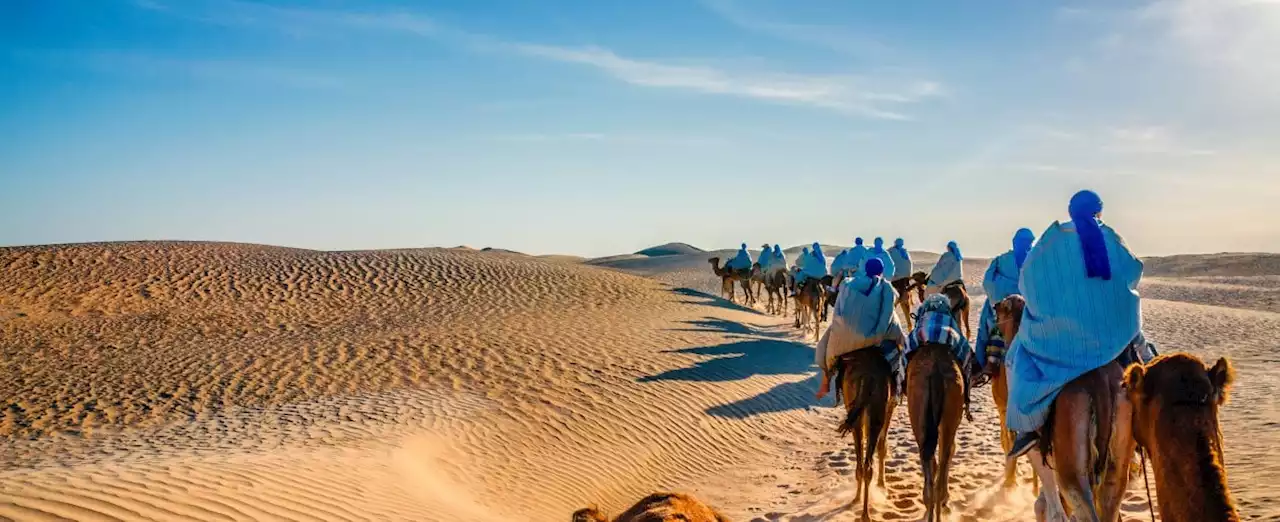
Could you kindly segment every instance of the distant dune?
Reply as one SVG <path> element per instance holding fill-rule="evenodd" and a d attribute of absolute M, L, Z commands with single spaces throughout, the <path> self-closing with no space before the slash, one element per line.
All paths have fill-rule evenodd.
<path fill-rule="evenodd" d="M 594 503 L 616 514 L 652 490 L 688 491 L 737 520 L 851 520 L 851 443 L 834 432 L 844 410 L 816 400 L 812 346 L 782 318 L 722 300 L 707 259 L 733 250 L 592 259 L 456 249 L 329 252 L 231 243 L 135 242 L 0 248 L 0 520 L 566 520 L 575 509 Z M 1148 259 L 1149 276 L 1143 284 L 1145 330 L 1166 352 L 1189 351 L 1210 359 L 1229 354 L 1237 365 L 1238 385 L 1221 412 L 1230 482 L 1246 518 L 1280 520 L 1280 472 L 1275 332 L 1280 330 L 1280 280 L 1273 255 L 1233 254 Z M 956 520 L 1018 521 L 1032 519 L 1030 486 L 1000 494 L 995 483 L 1003 463 L 989 391 L 974 391 L 974 422 L 962 423 L 951 485 Z M 915 520 L 921 517 L 919 466 L 905 413 L 900 407 L 889 430 L 888 486 L 872 493 L 874 520 Z M 1125 499 L 1125 520 L 1146 520 L 1140 479 Z M 979 309 L 983 259 L 969 259 L 964 270 Z M 937 254 L 913 253 L 918 269 L 927 270 Z"/>
<path fill-rule="evenodd" d="M 705 251 L 689 244 L 676 242 L 675 242 L 648 248 L 636 252 L 637 255 L 653 257 L 676 255 L 684 255 L 704 253 Z"/>

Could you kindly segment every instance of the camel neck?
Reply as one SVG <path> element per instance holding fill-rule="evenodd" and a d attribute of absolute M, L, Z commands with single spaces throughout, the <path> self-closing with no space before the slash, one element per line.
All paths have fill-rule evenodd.
<path fill-rule="evenodd" d="M 1161 519 L 1168 521 L 1239 522 L 1239 516 L 1234 507 L 1227 484 L 1220 447 L 1207 434 L 1191 431 L 1182 437 L 1174 436 L 1162 442 L 1159 451 L 1152 456 L 1152 465 L 1156 479 Z M 1187 455 L 1188 449 L 1194 449 L 1194 457 L 1188 462 Z M 1177 438 L 1190 443 L 1176 444 Z M 1186 439 L 1194 436 L 1194 441 Z"/>

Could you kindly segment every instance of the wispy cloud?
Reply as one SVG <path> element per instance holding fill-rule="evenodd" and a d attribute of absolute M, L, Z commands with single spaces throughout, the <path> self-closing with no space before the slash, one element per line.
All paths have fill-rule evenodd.
<path fill-rule="evenodd" d="M 943 95 L 944 90 L 939 82 L 923 79 L 905 79 L 837 74 L 826 75 L 763 71 L 735 71 L 703 65 L 688 65 L 666 61 L 628 58 L 599 46 L 575 47 L 508 41 L 445 26 L 424 15 L 406 12 L 358 12 L 278 7 L 232 0 L 204 0 L 182 5 L 180 17 L 212 23 L 262 28 L 294 34 L 332 34 L 336 29 L 359 30 L 417 36 L 482 52 L 509 53 L 534 58 L 591 67 L 625 83 L 646 87 L 679 90 L 825 109 L 849 115 L 891 120 L 912 120 L 903 107 Z M 161 4 L 156 0 L 144 0 L 142 7 L 174 14 L 179 12 L 178 4 Z"/>
<path fill-rule="evenodd" d="M 678 89 L 829 109 L 848 114 L 903 121 L 911 118 L 893 107 L 940 96 L 943 92 L 941 85 L 931 81 L 911 81 L 898 83 L 890 88 L 880 89 L 873 87 L 870 79 L 841 75 L 806 75 L 783 73 L 741 73 L 703 66 L 682 65 L 625 58 L 609 50 L 597 47 L 576 48 L 530 44 L 512 44 L 512 48 L 526 55 L 552 60 L 589 66 L 627 83 L 648 87 Z"/>
<path fill-rule="evenodd" d="M 777 17 L 757 13 L 745 8 L 737 0 L 702 0 L 702 4 L 710 11 L 732 24 L 746 30 L 784 40 L 823 48 L 848 55 L 864 57 L 880 57 L 893 52 L 891 47 L 876 39 L 850 28 L 813 24 L 794 23 L 779 21 Z"/>

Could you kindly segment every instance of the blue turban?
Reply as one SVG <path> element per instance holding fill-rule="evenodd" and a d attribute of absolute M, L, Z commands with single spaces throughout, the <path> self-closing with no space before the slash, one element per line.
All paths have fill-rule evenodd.
<path fill-rule="evenodd" d="M 855 244 L 859 246 L 863 245 L 864 241 L 863 242 L 863 238 L 859 237 L 858 236 L 855 240 Z"/>
<path fill-rule="evenodd" d="M 895 241 L 895 247 L 901 250 L 901 254 L 906 260 L 910 260 L 909 252 L 905 249 L 904 244 L 904 240 L 901 238 L 897 238 Z"/>
<path fill-rule="evenodd" d="M 877 258 L 871 258 L 865 262 L 864 268 L 866 276 L 875 280 L 867 289 L 863 294 L 869 296 L 872 291 L 879 285 L 882 280 L 880 277 L 884 271 L 884 264 Z"/>
<path fill-rule="evenodd" d="M 884 242 L 882 238 L 878 237 L 874 239 L 874 251 L 879 253 L 880 252 L 884 252 L 883 246 Z"/>
<path fill-rule="evenodd" d="M 963 256 L 957 245 L 956 241 L 952 241 L 947 244 L 947 249 L 955 256 L 957 261 L 963 261 Z"/>
<path fill-rule="evenodd" d="M 1012 241 L 1016 264 L 1019 269 L 1021 269 L 1030 251 L 1035 240 L 1034 234 L 1030 229 L 1024 228 L 1020 228 L 1015 234 Z"/>
<path fill-rule="evenodd" d="M 819 243 L 815 242 L 812 246 L 813 247 L 811 251 L 815 256 L 820 257 L 824 257 Z"/>
<path fill-rule="evenodd" d="M 884 266 L 882 261 L 877 258 L 872 258 L 867 260 L 864 266 L 866 275 L 873 278 L 882 275 L 884 271 Z"/>
<path fill-rule="evenodd" d="M 808 247 L 803 247 L 802 250 L 802 254 L 808 255 L 810 252 Z"/>
<path fill-rule="evenodd" d="M 773 247 L 773 251 L 775 255 L 781 255 L 781 250 L 779 245 L 774 245 Z"/>
<path fill-rule="evenodd" d="M 1110 280 L 1112 275 L 1100 221 L 1097 217 L 1103 209 L 1103 202 L 1094 191 L 1084 190 L 1077 193 L 1071 198 L 1068 210 L 1081 241 L 1086 271 L 1089 278 L 1100 278 L 1104 280 Z"/>

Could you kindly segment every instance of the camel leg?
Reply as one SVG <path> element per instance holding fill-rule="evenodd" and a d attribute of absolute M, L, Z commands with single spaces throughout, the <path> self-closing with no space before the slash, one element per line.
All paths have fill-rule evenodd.
<path fill-rule="evenodd" d="M 935 515 L 940 519 L 950 513 L 949 500 L 949 473 L 956 448 L 955 443 L 956 436 L 961 419 L 961 411 L 963 407 L 963 399 L 956 396 L 956 391 L 962 391 L 952 389 L 945 400 L 951 404 L 945 404 L 946 408 L 939 430 L 939 450 L 937 454 L 938 464 L 935 480 Z"/>
<path fill-rule="evenodd" d="M 1054 455 L 1054 467 L 1061 493 L 1074 521 L 1087 522 L 1100 522 L 1097 512 L 1091 478 L 1092 470 L 1090 449 L 1094 442 L 1093 432 L 1096 428 L 1091 413 L 1091 400 L 1087 393 L 1078 389 L 1063 391 L 1055 401 L 1054 432 L 1048 435 L 1053 437 Z"/>
<path fill-rule="evenodd" d="M 1037 522 L 1068 522 L 1058 491 L 1053 469 L 1049 467 L 1038 449 L 1033 449 L 1027 455 L 1035 474 L 1044 485 L 1040 490 L 1036 504 Z"/>
<path fill-rule="evenodd" d="M 1097 506 L 1099 514 L 1103 521 L 1114 522 L 1119 519 L 1120 508 L 1127 489 L 1130 476 L 1129 471 L 1136 448 L 1136 443 L 1133 438 L 1132 425 L 1133 406 L 1123 389 L 1117 388 L 1116 399 L 1116 417 L 1110 441 L 1109 457 L 1098 493 Z"/>

